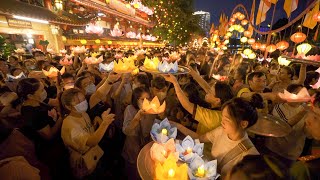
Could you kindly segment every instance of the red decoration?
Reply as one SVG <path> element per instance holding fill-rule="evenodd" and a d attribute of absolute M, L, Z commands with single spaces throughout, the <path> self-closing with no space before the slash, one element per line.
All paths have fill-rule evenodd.
<path fill-rule="evenodd" d="M 289 43 L 288 42 L 283 40 L 284 41 L 281 41 L 276 44 L 278 50 L 279 49 L 281 51 L 287 49 L 289 47 Z"/>
<path fill-rule="evenodd" d="M 301 32 L 296 32 L 298 33 L 295 33 L 290 37 L 291 41 L 295 42 L 296 43 L 301 43 L 302 42 L 306 39 L 306 35 L 305 34 Z"/>
<path fill-rule="evenodd" d="M 277 46 L 273 44 L 271 44 L 266 47 L 267 52 L 271 53 L 275 51 L 276 49 L 277 51 Z"/>
<path fill-rule="evenodd" d="M 260 48 L 261 44 L 261 43 L 256 42 L 252 44 L 252 48 L 256 50 L 258 50 Z"/>

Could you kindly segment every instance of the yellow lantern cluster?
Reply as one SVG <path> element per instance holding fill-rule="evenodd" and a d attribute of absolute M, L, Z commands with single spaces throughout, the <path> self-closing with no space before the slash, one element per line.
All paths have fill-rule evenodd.
<path fill-rule="evenodd" d="M 249 40 L 248 39 L 247 37 L 243 37 L 239 40 L 243 43 L 245 43 Z"/>
<path fill-rule="evenodd" d="M 298 54 L 305 55 L 306 54 L 311 50 L 312 46 L 311 45 L 307 43 L 302 43 L 304 44 L 301 44 L 298 46 L 297 47 Z"/>
<path fill-rule="evenodd" d="M 79 41 L 81 42 L 80 43 L 84 45 L 85 44 L 87 44 L 87 40 L 83 39 Z"/>

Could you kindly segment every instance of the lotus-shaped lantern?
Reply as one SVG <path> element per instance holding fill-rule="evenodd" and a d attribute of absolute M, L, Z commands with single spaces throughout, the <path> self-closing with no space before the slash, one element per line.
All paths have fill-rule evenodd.
<path fill-rule="evenodd" d="M 82 54 L 80 53 L 84 53 L 88 50 L 84 47 L 86 46 L 80 46 L 82 47 L 78 46 L 74 48 L 73 49 L 73 53 Z"/>
<path fill-rule="evenodd" d="M 183 180 L 187 180 L 188 178 L 188 168 L 187 164 L 181 164 L 179 167 L 178 165 L 175 158 L 171 153 L 168 158 L 165 160 L 163 164 L 159 163 L 156 163 L 155 172 L 155 179 L 158 180 L 166 180 L 170 179 Z"/>
<path fill-rule="evenodd" d="M 110 31 L 110 35 L 114 37 L 118 37 L 123 36 L 123 34 L 121 30 L 117 28 L 114 28 L 114 29 Z"/>
<path fill-rule="evenodd" d="M 33 52 L 37 52 L 38 51 L 42 52 L 42 50 L 37 48 L 32 48 L 31 51 Z"/>
<path fill-rule="evenodd" d="M 86 33 L 91 34 L 96 34 L 100 35 L 103 34 L 104 31 L 103 28 L 93 23 L 91 23 L 85 27 L 87 28 L 85 29 Z"/>
<path fill-rule="evenodd" d="M 63 49 L 61 49 L 60 52 L 62 54 L 66 54 L 67 52 L 67 50 Z"/>
<path fill-rule="evenodd" d="M 50 48 L 47 48 L 47 52 L 51 54 L 55 54 L 54 50 Z"/>
<path fill-rule="evenodd" d="M 114 62 L 114 67 L 113 71 L 119 74 L 126 73 L 130 73 L 137 68 L 136 67 L 134 64 L 134 61 L 127 61 L 119 60 L 118 63 L 115 61 Z"/>
<path fill-rule="evenodd" d="M 12 76 L 14 75 L 7 74 L 8 81 L 11 81 L 18 80 L 26 78 L 26 75 L 22 72 L 17 76 Z"/>
<path fill-rule="evenodd" d="M 86 57 L 84 60 L 86 64 L 91 64 L 89 65 L 93 64 L 91 65 L 95 64 L 98 64 L 102 62 L 103 60 L 103 56 L 98 57 L 100 58 L 92 57 Z"/>
<path fill-rule="evenodd" d="M 20 54 L 25 54 L 25 52 L 26 54 L 25 49 L 21 48 L 19 48 L 15 50 L 14 49 L 15 53 Z"/>
<path fill-rule="evenodd" d="M 304 86 L 297 94 L 291 93 L 285 90 L 284 89 L 284 93 L 278 93 L 278 94 L 280 98 L 285 100 L 289 102 L 307 102 L 311 100 L 311 96 L 309 95 L 308 91 Z"/>
<path fill-rule="evenodd" d="M 58 76 L 58 72 L 60 72 L 61 75 L 64 74 L 65 70 L 65 67 L 63 67 L 60 71 L 55 67 L 50 67 L 49 71 L 44 70 L 44 69 L 42 70 L 45 76 L 49 77 L 50 78 L 56 77 Z"/>
<path fill-rule="evenodd" d="M 147 70 L 151 70 L 156 71 L 158 70 L 158 67 L 160 62 L 158 58 L 156 57 L 152 59 L 150 59 L 147 57 L 146 57 L 144 62 L 144 66 Z"/>
<path fill-rule="evenodd" d="M 141 38 L 141 34 L 139 34 L 141 33 L 137 34 L 136 39 L 140 39 Z"/>
<path fill-rule="evenodd" d="M 210 162 L 205 162 L 200 156 L 196 155 L 194 156 L 196 156 L 190 164 L 189 166 L 188 173 L 190 180 L 214 180 L 218 178 L 219 178 L 220 175 L 217 172 L 217 160 L 209 161 Z"/>
<path fill-rule="evenodd" d="M 182 144 L 177 143 L 176 145 L 176 149 L 179 153 L 179 156 L 181 160 L 187 163 L 189 163 L 192 161 L 196 154 L 202 157 L 203 153 L 204 144 L 199 142 L 199 140 L 195 140 L 195 142 L 190 136 L 186 136 L 188 137 L 185 137 L 181 143 Z"/>
<path fill-rule="evenodd" d="M 142 50 L 137 50 L 135 53 L 136 56 L 144 55 L 146 52 L 145 50 L 141 49 Z"/>
<path fill-rule="evenodd" d="M 136 37 L 136 33 L 131 31 L 130 31 L 126 33 L 126 37 L 131 39 L 135 39 Z"/>
<path fill-rule="evenodd" d="M 155 162 L 159 162 L 162 163 L 167 159 L 170 154 L 173 154 L 174 157 L 176 157 L 176 161 L 178 161 L 179 154 L 176 150 L 174 139 L 171 139 L 166 142 L 167 143 L 162 144 L 156 143 L 153 144 L 150 150 L 150 153 L 151 159 L 155 161 Z"/>
<path fill-rule="evenodd" d="M 157 120 L 155 120 L 155 122 L 153 125 L 150 133 L 152 138 L 155 142 L 160 143 L 162 144 L 166 142 L 170 139 L 172 138 L 175 139 L 177 135 L 177 129 L 176 127 L 172 127 L 167 118 L 166 117 L 163 121 Z"/>
<path fill-rule="evenodd" d="M 66 56 L 62 59 L 61 59 L 59 63 L 63 66 L 68 66 L 73 64 L 72 57 L 71 55 L 64 55 Z"/>
<path fill-rule="evenodd" d="M 220 81 L 224 81 L 228 80 L 228 76 L 222 76 L 219 74 L 215 75 L 214 73 L 212 76 L 212 77 L 217 80 Z"/>
<path fill-rule="evenodd" d="M 179 53 L 175 52 L 174 52 L 170 54 L 169 57 L 170 61 L 173 61 L 171 62 L 175 61 L 179 61 L 181 58 Z"/>
<path fill-rule="evenodd" d="M 178 63 L 176 60 L 173 64 L 172 62 L 170 63 L 166 62 L 168 61 L 162 61 L 164 62 L 160 62 L 158 68 L 159 71 L 163 73 L 174 73 L 178 72 Z"/>
<path fill-rule="evenodd" d="M 112 62 L 108 64 L 100 63 L 99 66 L 99 71 L 102 72 L 111 72 L 113 70 L 114 66 L 114 62 Z"/>
<path fill-rule="evenodd" d="M 102 45 L 99 49 L 100 53 L 101 52 L 107 51 L 106 50 Z"/>
<path fill-rule="evenodd" d="M 166 107 L 166 103 L 165 100 L 161 106 L 160 103 L 160 102 L 157 96 L 155 96 L 151 102 L 149 100 L 145 99 L 144 100 L 142 105 L 142 109 L 147 113 L 150 114 L 159 114 L 164 112 Z"/>

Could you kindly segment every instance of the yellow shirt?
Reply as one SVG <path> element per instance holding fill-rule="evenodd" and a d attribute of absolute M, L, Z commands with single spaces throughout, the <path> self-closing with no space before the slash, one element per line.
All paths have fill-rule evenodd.
<path fill-rule="evenodd" d="M 201 107 L 202 106 L 197 106 L 195 117 L 195 121 L 196 119 L 199 123 L 197 129 L 197 134 L 202 135 L 216 128 L 221 125 L 222 115 L 221 111 L 213 110 Z"/>

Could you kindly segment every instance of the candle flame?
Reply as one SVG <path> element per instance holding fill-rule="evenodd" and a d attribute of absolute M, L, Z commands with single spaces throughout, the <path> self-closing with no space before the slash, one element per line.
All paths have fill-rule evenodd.
<path fill-rule="evenodd" d="M 197 171 L 196 176 L 200 177 L 204 177 L 205 173 L 204 165 L 200 165 L 202 166 L 198 167 Z"/>
<path fill-rule="evenodd" d="M 161 133 L 164 135 L 167 135 L 168 133 L 167 129 L 162 129 Z"/>
<path fill-rule="evenodd" d="M 168 177 L 174 177 L 175 175 L 175 171 L 173 169 L 169 169 L 168 173 Z"/>

